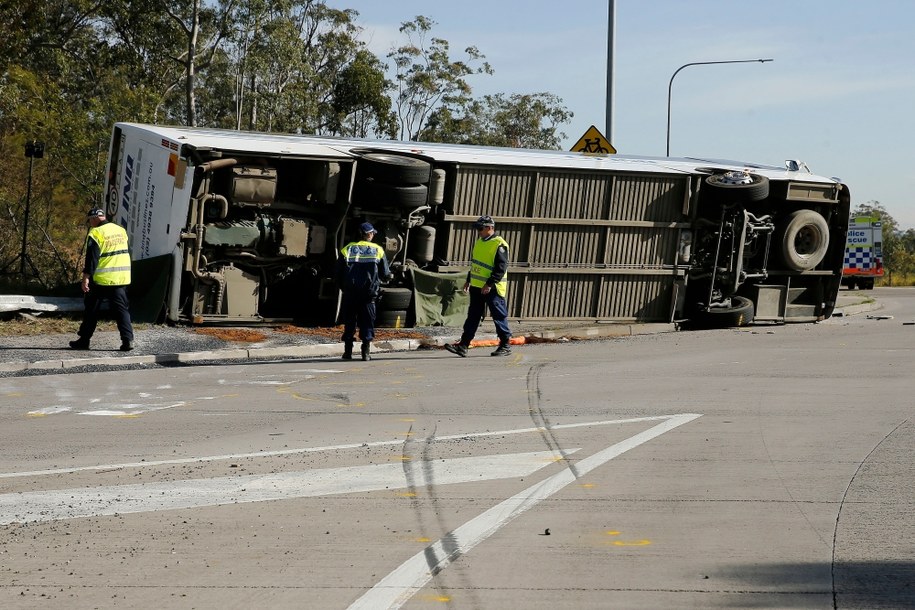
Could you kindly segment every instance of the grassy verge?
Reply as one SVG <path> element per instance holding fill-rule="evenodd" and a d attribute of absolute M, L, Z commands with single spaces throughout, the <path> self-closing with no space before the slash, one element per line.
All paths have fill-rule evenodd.
<path fill-rule="evenodd" d="M 81 315 L 66 316 L 56 315 L 49 317 L 18 314 L 9 319 L 0 319 L 0 336 L 31 336 L 51 334 L 71 334 L 75 336 L 81 321 Z M 107 320 L 100 320 L 96 332 L 113 331 L 117 330 L 115 322 Z M 147 325 L 134 325 L 135 329 L 143 328 Z"/>

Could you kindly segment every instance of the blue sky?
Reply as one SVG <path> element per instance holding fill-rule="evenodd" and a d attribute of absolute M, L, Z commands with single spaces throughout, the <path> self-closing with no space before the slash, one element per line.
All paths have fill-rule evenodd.
<path fill-rule="evenodd" d="M 915 228 L 915 173 L 912 143 L 915 132 L 915 3 L 908 0 L 839 1 L 835 0 L 771 0 L 753 3 L 718 0 L 616 0 L 614 127 L 610 139 L 620 154 L 665 155 L 668 84 L 675 69 L 688 62 L 773 58 L 775 62 L 687 67 L 675 77 L 671 98 L 670 155 L 726 158 L 781 165 L 785 159 L 801 159 L 817 174 L 840 177 L 850 188 L 853 205 L 878 200 L 903 228 Z M 421 14 L 437 22 L 432 34 L 449 41 L 453 59 L 462 58 L 465 46 L 477 46 L 495 70 L 494 76 L 473 76 L 474 95 L 549 92 L 559 96 L 575 117 L 564 129 L 570 147 L 592 123 L 605 132 L 608 2 L 604 0 L 462 0 L 458 2 L 411 0 L 326 0 L 331 7 L 356 9 L 363 39 L 382 59 L 393 46 L 403 41 L 397 27 Z"/>

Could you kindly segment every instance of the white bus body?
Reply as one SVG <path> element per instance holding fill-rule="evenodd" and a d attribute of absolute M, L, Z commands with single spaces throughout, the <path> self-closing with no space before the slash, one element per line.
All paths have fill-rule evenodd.
<path fill-rule="evenodd" d="M 482 213 L 495 217 L 498 231 L 510 243 L 509 308 L 513 320 L 669 321 L 704 326 L 737 326 L 755 320 L 778 322 L 818 320 L 831 315 L 840 282 L 850 201 L 847 188 L 834 180 L 795 169 L 714 160 L 584 155 L 580 153 L 255 133 L 120 123 L 114 126 L 108 169 L 106 204 L 108 215 L 128 229 L 135 270 L 131 298 L 137 318 L 207 323 L 293 320 L 320 325 L 335 324 L 338 294 L 332 282 L 334 258 L 364 220 L 374 223 L 395 273 L 395 281 L 385 289 L 398 311 L 414 301 L 414 273 L 466 271 L 475 234 L 471 223 Z"/>

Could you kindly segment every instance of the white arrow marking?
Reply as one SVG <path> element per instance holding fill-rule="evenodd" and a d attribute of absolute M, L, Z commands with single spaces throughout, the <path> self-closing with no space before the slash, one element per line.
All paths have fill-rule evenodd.
<path fill-rule="evenodd" d="M 86 471 L 96 471 L 129 468 L 147 468 L 155 466 L 185 464 L 314 453 L 400 445 L 404 443 L 403 437 L 390 440 L 342 444 L 329 446 L 308 447 L 260 452 L 203 456 L 162 460 L 107 464 L 77 467 L 0 473 L 0 479 L 56 475 Z M 553 424 L 547 427 L 535 427 L 479 432 L 471 432 L 414 439 L 415 442 L 433 442 L 513 435 L 519 435 L 550 430 L 560 430 L 599 426 L 605 426 L 654 421 L 664 421 L 676 416 L 670 415 L 651 416 L 621 419 L 581 422 L 569 424 Z M 211 397 L 199 397 L 192 400 L 207 400 Z"/>
<path fill-rule="evenodd" d="M 459 527 L 448 535 L 447 551 L 441 539 L 409 559 L 384 578 L 350 606 L 350 610 L 398 609 L 428 583 L 431 579 L 454 561 L 493 534 L 504 525 L 589 472 L 623 453 L 701 416 L 697 414 L 675 415 L 666 421 L 607 448 L 575 464 L 574 469 L 568 468 L 532 486 L 495 506 L 477 517 Z"/>
<path fill-rule="evenodd" d="M 0 496 L 0 525 L 131 513 L 353 493 L 501 479 L 526 476 L 556 461 L 561 456 L 551 451 L 543 451 L 418 462 L 411 472 L 412 481 L 407 481 L 403 464 L 386 464 L 314 470 L 142 484 L 4 494 Z M 579 449 L 565 451 L 566 455 Z"/>

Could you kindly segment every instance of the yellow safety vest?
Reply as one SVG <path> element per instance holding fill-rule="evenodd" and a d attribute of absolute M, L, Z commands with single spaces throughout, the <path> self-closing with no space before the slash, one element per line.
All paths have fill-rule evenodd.
<path fill-rule="evenodd" d="M 131 283 L 131 262 L 128 247 L 128 237 L 124 228 L 117 224 L 109 222 L 90 229 L 88 238 L 93 240 L 98 244 L 100 251 L 99 262 L 93 277 L 93 282 L 98 285 L 105 286 L 125 286 Z"/>
<path fill-rule="evenodd" d="M 341 251 L 343 257 L 349 264 L 358 263 L 374 263 L 384 257 L 384 250 L 377 244 L 367 241 L 359 241 L 357 242 L 352 242 L 343 248 Z"/>
<path fill-rule="evenodd" d="M 470 284 L 474 287 L 482 288 L 490 278 L 492 273 L 496 254 L 499 247 L 504 246 L 508 251 L 509 245 L 501 236 L 494 236 L 487 240 L 479 239 L 475 242 L 472 254 L 470 277 Z M 495 286 L 498 295 L 504 298 L 507 293 L 507 271 Z"/>

